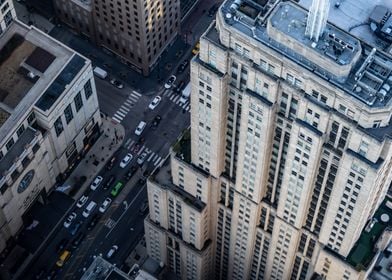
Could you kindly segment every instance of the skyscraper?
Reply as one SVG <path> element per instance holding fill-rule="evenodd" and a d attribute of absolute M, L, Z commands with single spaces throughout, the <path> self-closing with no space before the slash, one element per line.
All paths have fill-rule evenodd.
<path fill-rule="evenodd" d="M 200 40 L 200 54 L 191 62 L 191 127 L 174 146 L 171 158 L 148 180 L 149 214 L 145 221 L 145 229 L 148 253 L 183 279 L 328 279 L 366 279 L 373 267 L 378 253 L 392 240 L 389 231 L 392 215 L 392 199 L 386 195 L 392 179 L 391 114 L 392 58 L 386 51 L 391 42 L 378 38 L 366 28 L 351 31 L 356 24 L 365 22 L 374 4 L 366 1 L 352 8 L 355 1 L 346 0 L 339 8 L 330 9 L 330 22 L 321 25 L 316 37 L 306 32 L 309 1 L 302 1 L 298 4 L 290 1 L 226 0 L 217 13 L 216 21 L 209 27 Z M 390 21 L 390 7 L 382 7 L 381 11 L 384 25 Z M 347 13 L 349 6 L 351 17 L 346 22 L 342 15 Z"/>
<path fill-rule="evenodd" d="M 69 25 L 78 32 L 88 37 L 99 46 L 105 48 L 119 57 L 122 61 L 147 76 L 157 62 L 163 52 L 173 41 L 177 35 L 179 29 L 180 17 L 180 0 L 132 0 L 110 1 L 86 0 L 55 0 L 55 7 L 57 15 L 61 20 Z"/>

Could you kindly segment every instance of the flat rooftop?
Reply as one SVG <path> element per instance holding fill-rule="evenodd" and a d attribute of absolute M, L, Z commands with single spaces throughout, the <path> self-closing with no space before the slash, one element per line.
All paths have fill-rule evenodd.
<path fill-rule="evenodd" d="M 347 262 L 354 266 L 358 270 L 367 269 L 375 256 L 378 250 L 375 250 L 375 246 L 381 236 L 386 229 L 392 230 L 392 199 L 387 196 L 373 217 L 367 224 L 363 230 L 359 238 L 347 257 Z"/>
<path fill-rule="evenodd" d="M 10 131 L 14 130 L 19 120 L 26 117 L 30 112 L 39 99 L 52 100 L 52 102 L 43 102 L 47 106 L 40 106 L 43 113 L 48 110 L 52 109 L 51 106 L 61 94 L 67 85 L 85 65 L 87 61 L 78 55 L 72 50 L 55 40 L 36 28 L 27 26 L 15 20 L 0 39 L 0 137 L 1 141 L 6 141 Z"/>
<path fill-rule="evenodd" d="M 368 22 L 374 8 L 378 4 L 384 4 L 391 8 L 391 1 L 344 0 L 338 9 L 332 4 L 336 3 L 332 0 L 329 12 L 330 20 L 318 42 L 314 42 L 305 37 L 305 31 L 307 16 L 307 10 L 312 0 L 304 0 L 299 3 L 306 8 L 292 2 L 282 2 L 278 0 L 259 1 L 253 0 L 227 0 L 222 5 L 219 12 L 225 23 L 245 35 L 267 46 L 274 51 L 317 75 L 370 107 L 380 107 L 391 106 L 390 101 L 392 97 L 392 58 L 380 50 L 385 50 L 390 44 L 374 34 L 370 29 Z M 347 20 L 345 14 L 351 15 Z"/>

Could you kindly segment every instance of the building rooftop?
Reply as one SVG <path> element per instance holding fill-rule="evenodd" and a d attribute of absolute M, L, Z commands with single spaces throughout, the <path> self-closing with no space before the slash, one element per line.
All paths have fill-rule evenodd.
<path fill-rule="evenodd" d="M 86 65 L 87 60 L 79 56 L 72 50 L 50 37 L 46 34 L 32 26 L 27 26 L 15 20 L 11 25 L 6 32 L 2 34 L 0 42 L 0 72 L 2 73 L 0 77 L 0 137 L 3 146 L 10 132 L 17 128 L 17 123 L 31 112 L 31 108 L 37 103 L 39 109 L 45 113 L 61 94 L 65 87 L 79 72 Z"/>
<path fill-rule="evenodd" d="M 281 2 L 277 0 L 262 1 L 248 0 L 228 0 L 221 6 L 220 15 L 225 23 L 231 26 L 239 32 L 267 46 L 274 51 L 298 64 L 352 96 L 371 107 L 381 107 L 390 106 L 390 101 L 392 97 L 392 58 L 383 52 L 390 44 L 374 34 L 362 30 L 358 22 L 365 24 L 370 16 L 375 4 L 383 1 L 347 0 L 338 8 L 330 8 L 329 16 L 330 20 L 318 42 L 314 42 L 305 37 L 305 31 L 307 15 L 307 10 L 292 2 Z M 350 3 L 356 7 L 349 20 L 341 19 L 345 17 L 342 13 L 351 14 Z M 303 1 L 299 3 L 306 7 L 310 6 L 311 1 Z M 364 7 L 360 6 L 359 2 L 364 2 Z M 358 41 L 359 33 L 363 41 Z"/>
<path fill-rule="evenodd" d="M 391 242 L 386 250 L 383 251 L 380 255 L 376 263 L 372 272 L 369 277 L 369 279 L 374 280 L 391 280 L 392 278 L 392 242 Z"/>
<path fill-rule="evenodd" d="M 355 245 L 351 250 L 347 258 L 347 262 L 354 266 L 358 270 L 362 270 L 367 269 L 378 251 L 376 244 L 386 229 L 387 230 L 392 230 L 392 199 L 387 196 L 381 205 L 376 212 L 372 219 L 367 223 Z"/>

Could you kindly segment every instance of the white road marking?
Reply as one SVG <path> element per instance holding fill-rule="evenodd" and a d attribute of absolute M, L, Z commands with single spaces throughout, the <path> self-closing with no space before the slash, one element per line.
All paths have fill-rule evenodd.
<path fill-rule="evenodd" d="M 120 107 L 126 108 L 128 111 L 132 109 L 132 106 L 129 104 L 125 103 Z"/>
<path fill-rule="evenodd" d="M 157 154 L 155 154 L 154 159 L 153 157 L 152 162 L 156 162 L 154 161 L 160 156 Z"/>
<path fill-rule="evenodd" d="M 135 142 L 133 139 L 126 147 L 128 148 L 126 149 L 130 149 Z M 131 140 L 131 139 L 130 138 L 130 140 Z"/>
<path fill-rule="evenodd" d="M 175 96 L 176 95 L 171 95 L 170 98 L 170 100 L 174 100 L 173 99 Z"/>
<path fill-rule="evenodd" d="M 118 110 L 115 115 L 118 115 L 122 117 L 123 119 L 125 117 L 126 113 L 125 114 Z"/>
<path fill-rule="evenodd" d="M 165 160 L 165 158 L 160 159 L 162 160 L 156 165 L 158 166 L 162 165 Z"/>
<path fill-rule="evenodd" d="M 114 117 L 112 117 L 112 120 L 117 123 L 121 123 L 121 120 L 118 119 Z"/>
<path fill-rule="evenodd" d="M 187 109 L 185 110 L 190 112 L 190 106 L 189 104 L 186 108 Z"/>
<path fill-rule="evenodd" d="M 137 156 L 139 156 L 143 151 L 146 147 L 143 145 L 143 147 L 138 151 Z"/>
<path fill-rule="evenodd" d="M 117 120 L 120 120 L 120 123 L 123 119 L 124 118 L 117 113 L 119 112 L 115 113 L 113 117 L 111 117 Z"/>
<path fill-rule="evenodd" d="M 154 166 L 156 166 L 161 159 L 161 157 L 160 157 L 154 162 Z"/>
<path fill-rule="evenodd" d="M 180 97 L 178 94 L 172 101 L 176 103 L 177 104 L 178 104 Z"/>
<path fill-rule="evenodd" d="M 147 162 L 150 162 L 151 159 L 154 155 L 154 153 L 151 153 L 151 154 L 147 160 Z"/>
<path fill-rule="evenodd" d="M 130 96 L 126 99 L 129 101 L 131 101 L 135 103 L 138 101 L 138 98 L 134 96 Z"/>
<path fill-rule="evenodd" d="M 138 96 L 139 96 L 140 98 L 141 94 L 134 90 L 133 93 Z"/>
<path fill-rule="evenodd" d="M 122 105 L 118 111 L 120 111 L 122 113 L 126 114 L 130 111 L 128 110 L 124 107 Z"/>

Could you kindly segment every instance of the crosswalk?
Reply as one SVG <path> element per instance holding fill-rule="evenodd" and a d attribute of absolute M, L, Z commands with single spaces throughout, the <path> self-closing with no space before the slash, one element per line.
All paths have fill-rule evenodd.
<path fill-rule="evenodd" d="M 127 99 L 117 111 L 114 115 L 113 114 L 112 120 L 117 123 L 121 123 L 121 122 L 131 109 L 138 101 L 138 100 L 141 96 L 141 94 L 135 91 L 132 91 L 129 95 Z"/>
<path fill-rule="evenodd" d="M 168 98 L 169 98 L 169 100 L 179 106 L 186 111 L 190 111 L 190 107 L 189 98 L 184 104 L 180 103 L 181 94 L 175 93 L 174 91 L 170 90 L 166 90 L 163 95 L 164 96 Z"/>
<path fill-rule="evenodd" d="M 154 152 L 148 148 L 144 145 L 137 151 L 136 156 L 136 157 L 145 152 L 148 154 L 147 158 L 145 162 L 151 162 L 155 166 L 161 165 L 164 162 L 165 158 Z M 135 140 L 129 139 L 125 142 L 124 147 L 129 150 L 133 148 L 136 142 Z"/>

